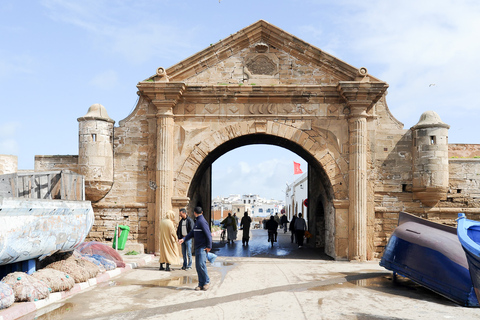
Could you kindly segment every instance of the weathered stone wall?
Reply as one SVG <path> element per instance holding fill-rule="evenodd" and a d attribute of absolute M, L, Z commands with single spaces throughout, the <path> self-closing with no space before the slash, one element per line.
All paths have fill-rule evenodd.
<path fill-rule="evenodd" d="M 336 83 L 340 80 L 349 80 L 339 74 L 335 75 L 327 73 L 326 69 L 314 64 L 309 64 L 303 58 L 303 61 L 283 51 L 270 47 L 267 53 L 262 54 L 260 58 L 271 64 L 271 68 L 260 75 L 249 72 L 249 68 L 255 70 L 255 62 L 260 59 L 255 53 L 256 48 L 253 46 L 242 50 L 232 55 L 227 59 L 219 62 L 206 70 L 187 79 L 187 82 L 192 85 L 210 83 L 224 84 L 267 85 L 276 85 L 280 84 L 295 85 L 300 83 L 304 85 L 319 84 L 332 84 Z M 246 65 L 251 67 L 245 68 Z"/>
<path fill-rule="evenodd" d="M 449 159 L 449 171 L 450 175 L 449 186 L 449 191 L 447 195 L 447 201 L 442 203 L 442 207 L 446 208 L 453 207 L 462 209 L 466 209 L 467 213 L 469 208 L 480 208 L 480 159 Z M 480 212 L 471 216 L 475 220 L 480 220 Z"/>
<path fill-rule="evenodd" d="M 115 227 L 118 225 L 127 225 L 130 229 L 127 241 L 135 243 L 141 243 L 145 245 L 147 241 L 147 236 L 146 232 L 147 224 L 146 218 L 147 214 L 146 208 L 124 207 L 126 208 L 107 206 L 109 207 L 104 207 L 101 205 L 94 205 L 95 219 L 94 225 L 86 240 L 87 241 L 111 242 L 113 240 L 115 233 Z"/>
<path fill-rule="evenodd" d="M 18 171 L 18 157 L 13 155 L 0 155 L 0 174 L 5 174 L 14 173 Z"/>
<path fill-rule="evenodd" d="M 448 152 L 449 158 L 480 158 L 480 144 L 449 144 L 449 150 Z"/>
<path fill-rule="evenodd" d="M 133 113 L 126 119 L 120 122 L 120 126 L 114 129 L 114 182 L 112 188 L 102 200 L 92 204 L 95 214 L 95 223 L 87 239 L 101 241 L 110 241 L 113 237 L 116 225 L 126 225 L 130 227 L 128 241 L 142 243 L 146 248 L 148 236 L 147 229 L 147 208 L 152 196 L 153 190 L 149 188 L 147 176 L 148 160 L 148 135 L 149 129 L 146 115 L 148 107 L 147 103 L 139 103 Z"/>
<path fill-rule="evenodd" d="M 78 155 L 35 155 L 34 171 L 49 171 L 66 170 L 70 170 L 74 172 L 79 173 L 78 166 Z"/>

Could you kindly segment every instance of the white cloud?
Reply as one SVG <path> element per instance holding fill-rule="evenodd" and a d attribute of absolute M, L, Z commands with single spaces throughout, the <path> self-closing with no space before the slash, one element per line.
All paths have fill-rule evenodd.
<path fill-rule="evenodd" d="M 394 116 L 406 124 L 406 129 L 415 124 L 423 111 L 434 110 L 446 121 L 459 121 L 452 128 L 451 133 L 464 124 L 459 119 L 480 112 L 480 106 L 477 95 L 477 78 L 480 73 L 480 64 L 477 59 L 480 48 L 480 42 L 475 40 L 480 33 L 480 2 L 467 0 L 453 1 L 448 0 L 422 1 L 409 0 L 403 1 L 385 1 L 381 0 L 363 1 L 344 0 L 334 3 L 340 13 L 331 22 L 331 29 L 324 38 L 321 31 L 313 32 L 325 28 L 325 21 L 320 21 L 305 26 L 300 30 L 310 31 L 310 35 L 326 45 L 324 50 L 357 67 L 367 67 L 369 73 L 387 82 L 390 86 L 387 101 Z M 309 1 L 320 6 L 324 1 Z"/>

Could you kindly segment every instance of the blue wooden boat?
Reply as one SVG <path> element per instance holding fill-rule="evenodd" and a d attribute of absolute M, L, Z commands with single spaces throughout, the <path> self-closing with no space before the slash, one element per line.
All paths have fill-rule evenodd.
<path fill-rule="evenodd" d="M 407 213 L 401 212 L 399 216 L 398 224 L 387 244 L 380 265 L 425 287 L 463 306 L 476 307 L 480 306 L 474 288 L 470 274 L 467 260 L 457 235 L 457 229 L 452 227 L 426 220 Z"/>
<path fill-rule="evenodd" d="M 464 213 L 459 213 L 458 217 L 457 234 L 460 242 L 465 252 L 469 267 L 470 276 L 472 280 L 477 299 L 480 301 L 480 222 L 472 220 L 467 219 Z"/>

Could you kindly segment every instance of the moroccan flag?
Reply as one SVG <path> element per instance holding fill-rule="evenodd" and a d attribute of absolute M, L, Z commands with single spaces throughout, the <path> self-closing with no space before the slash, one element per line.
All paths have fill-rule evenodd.
<path fill-rule="evenodd" d="M 293 161 L 294 167 L 294 176 L 295 174 L 299 174 L 303 173 L 303 172 L 300 167 L 300 163 L 294 162 Z"/>

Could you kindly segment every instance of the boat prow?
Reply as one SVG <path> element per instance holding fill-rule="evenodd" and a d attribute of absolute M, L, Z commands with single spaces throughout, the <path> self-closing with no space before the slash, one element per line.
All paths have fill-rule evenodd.
<path fill-rule="evenodd" d="M 458 218 L 457 232 L 458 238 L 462 246 L 466 256 L 468 263 L 470 276 L 473 284 L 477 299 L 480 300 L 480 222 L 472 220 L 467 219 L 464 213 L 459 213 Z"/>

